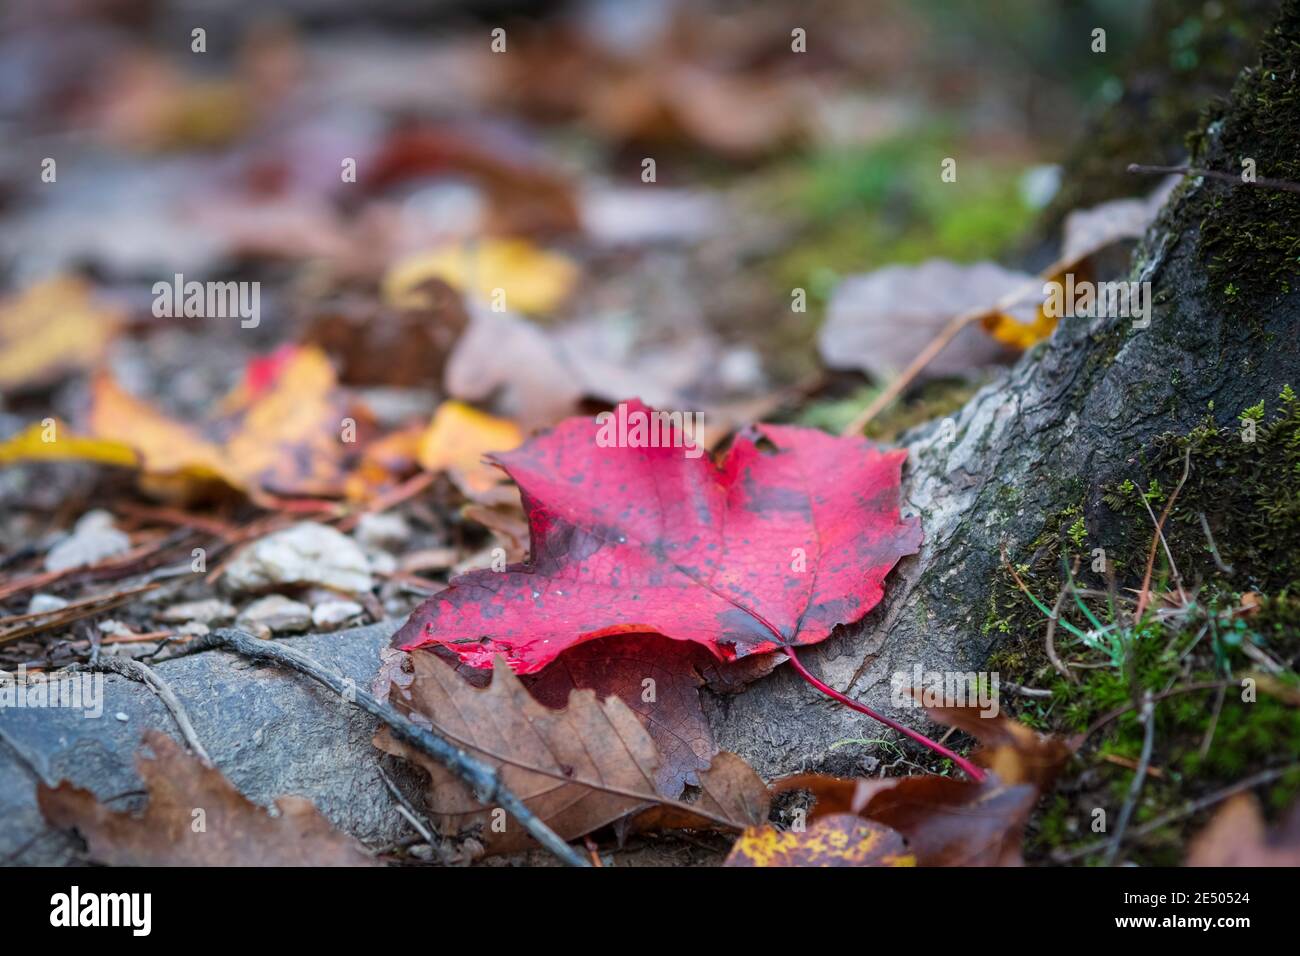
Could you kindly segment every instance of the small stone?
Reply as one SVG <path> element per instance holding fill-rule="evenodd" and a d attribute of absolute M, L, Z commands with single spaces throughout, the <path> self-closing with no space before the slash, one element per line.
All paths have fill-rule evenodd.
<path fill-rule="evenodd" d="M 204 636 L 210 633 L 210 628 L 207 624 L 195 620 L 191 620 L 181 625 L 177 630 L 177 634 L 188 636 Z"/>
<path fill-rule="evenodd" d="M 320 603 L 313 608 L 311 614 L 312 621 L 316 628 L 323 630 L 332 630 L 365 612 L 363 606 L 353 601 L 343 600 L 334 600 Z"/>
<path fill-rule="evenodd" d="M 369 552 L 368 557 L 372 571 L 381 576 L 386 576 L 395 572 L 398 568 L 398 561 L 391 553 L 381 550 L 373 550 Z"/>
<path fill-rule="evenodd" d="M 129 719 L 127 714 L 120 711 L 114 714 L 115 719 L 121 722 L 127 722 Z"/>
<path fill-rule="evenodd" d="M 196 622 L 208 625 L 224 623 L 233 620 L 237 613 L 235 608 L 231 603 L 214 598 L 175 604 L 157 613 L 158 620 L 170 623 L 183 622 Z"/>
<path fill-rule="evenodd" d="M 222 579 L 225 586 L 233 591 L 253 592 L 281 585 L 319 585 L 346 593 L 368 592 L 373 585 L 369 561 L 357 543 L 334 528 L 312 522 L 303 522 L 263 538 L 241 551 L 228 565 Z"/>
<path fill-rule="evenodd" d="M 97 623 L 97 627 L 101 634 L 107 636 L 132 636 L 135 632 L 122 622 L 114 619 L 106 619 Z"/>
<path fill-rule="evenodd" d="M 237 624 L 251 630 L 259 627 L 267 629 L 270 633 L 292 633 L 305 631 L 310 627 L 312 620 L 311 609 L 306 605 L 280 595 L 270 595 L 253 602 L 244 608 L 237 618 Z"/>
<path fill-rule="evenodd" d="M 394 512 L 379 512 L 362 515 L 354 532 L 355 539 L 366 548 L 391 549 L 404 545 L 410 539 L 411 529 L 407 521 L 401 514 Z"/>
<path fill-rule="evenodd" d="M 42 614 L 60 610 L 68 605 L 68 601 L 55 595 L 44 593 L 35 593 L 29 601 L 26 614 Z"/>
<path fill-rule="evenodd" d="M 129 536 L 114 526 L 113 517 L 108 511 L 94 510 L 82 516 L 75 525 L 72 533 L 50 549 L 45 558 L 45 568 L 49 571 L 60 571 L 91 564 L 130 550 L 131 544 Z"/>

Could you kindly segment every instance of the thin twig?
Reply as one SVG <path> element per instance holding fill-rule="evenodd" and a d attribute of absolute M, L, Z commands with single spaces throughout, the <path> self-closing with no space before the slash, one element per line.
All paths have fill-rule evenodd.
<path fill-rule="evenodd" d="M 1209 725 L 1203 739 L 1199 753 L 1202 760 L 1207 755 L 1212 744 L 1226 694 L 1227 688 L 1226 684 L 1219 689 L 1216 698 Z"/>
<path fill-rule="evenodd" d="M 385 771 L 381 765 L 377 764 L 376 768 L 381 778 L 392 795 L 397 802 L 397 809 L 411 824 L 414 829 L 424 838 L 425 842 L 432 846 L 439 842 L 438 838 L 432 833 L 430 828 L 419 816 L 415 809 Z"/>
<path fill-rule="evenodd" d="M 1181 598 L 1186 604 L 1186 596 L 1171 553 L 1164 538 L 1162 529 L 1189 475 L 1191 446 L 1189 443 L 1184 456 L 1184 470 L 1179 482 L 1167 501 L 1159 520 L 1155 522 L 1155 533 L 1150 548 L 1142 586 L 1133 618 L 1135 625 L 1140 623 L 1149 599 L 1149 587 L 1154 565 L 1157 542 L 1163 543 L 1174 575 L 1178 585 Z M 1154 517 L 1146 498 L 1142 496 L 1149 512 Z"/>
<path fill-rule="evenodd" d="M 245 632 L 235 629 L 220 629 L 193 643 L 215 648 L 224 648 L 254 659 L 270 661 L 297 671 L 325 686 L 387 725 L 394 737 L 426 754 L 453 773 L 470 786 L 478 800 L 485 805 L 497 804 L 513 817 L 545 848 L 567 865 L 584 867 L 590 864 L 533 813 L 518 796 L 503 785 L 496 769 L 453 745 L 433 732 L 413 723 L 389 705 L 384 704 L 308 656 L 287 645 L 260 640 Z"/>
<path fill-rule="evenodd" d="M 1155 720 L 1153 695 L 1148 690 L 1143 697 L 1140 717 L 1145 727 L 1143 744 L 1138 764 L 1125 801 L 1116 824 L 1115 831 L 1104 859 L 1104 865 L 1109 866 L 1114 864 L 1134 809 L 1146 779 L 1153 749 Z"/>
<path fill-rule="evenodd" d="M 189 749 L 206 764 L 212 766 L 213 762 L 202 744 L 185 708 L 170 687 L 152 668 L 140 661 L 128 658 L 110 656 L 101 658 L 94 663 L 74 664 L 67 669 L 76 672 L 110 672 L 144 684 L 154 692 L 171 715 Z"/>
<path fill-rule="evenodd" d="M 1058 655 L 1055 646 L 1054 637 L 1061 606 L 1063 602 L 1066 592 L 1064 584 L 1059 592 L 1048 621 L 1045 639 L 1045 651 L 1054 668 L 1070 683 L 1077 683 L 1077 679 Z"/>
<path fill-rule="evenodd" d="M 1252 180 L 1244 180 L 1240 174 L 1227 173 L 1188 165 L 1176 166 L 1148 165 L 1133 163 L 1126 168 L 1129 173 L 1166 175 L 1171 174 L 1203 176 L 1239 185 L 1253 186 L 1295 192 L 1300 192 L 1300 184 L 1294 182 L 1264 177 L 1257 177 Z"/>
<path fill-rule="evenodd" d="M 1209 526 L 1204 512 L 1198 512 L 1198 517 L 1205 536 L 1213 559 L 1218 569 L 1225 574 L 1233 574 L 1234 570 L 1232 566 L 1225 563 L 1221 556 Z"/>

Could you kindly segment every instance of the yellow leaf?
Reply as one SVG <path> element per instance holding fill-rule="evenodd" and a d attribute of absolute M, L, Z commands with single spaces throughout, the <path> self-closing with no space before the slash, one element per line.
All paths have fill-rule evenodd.
<path fill-rule="evenodd" d="M 892 829 L 850 813 L 838 813 L 814 820 L 802 831 L 780 831 L 769 825 L 746 828 L 734 845 L 724 864 L 730 867 L 911 867 L 916 865 L 915 856 L 906 853 L 903 838 Z"/>
<path fill-rule="evenodd" d="M 46 458 L 78 459 L 136 466 L 141 470 L 140 484 L 152 494 L 171 499 L 193 500 L 209 493 L 217 482 L 244 493 L 260 503 L 273 503 L 268 494 L 335 496 L 344 492 L 347 464 L 364 436 L 356 433 L 371 426 L 363 409 L 349 407 L 323 351 L 294 347 L 262 361 L 257 372 L 229 394 L 214 417 L 196 426 L 180 423 L 120 387 L 107 372 L 93 380 L 88 428 L 81 435 L 63 427 L 53 448 L 44 440 L 40 423 L 0 446 L 0 463 Z"/>
<path fill-rule="evenodd" d="M 484 456 L 492 452 L 508 451 L 518 446 L 524 440 L 521 430 L 512 422 L 494 417 L 458 401 L 446 401 L 439 406 L 420 440 L 418 459 L 421 466 L 430 471 L 447 471 L 467 495 L 473 498 L 488 494 L 501 484 L 504 476 L 501 470 L 483 461 Z"/>
<path fill-rule="evenodd" d="M 49 423 L 37 422 L 0 444 L 0 464 L 9 464 L 20 461 L 47 460 L 75 460 L 127 467 L 136 467 L 140 458 L 130 446 L 111 440 L 97 439 L 75 434 L 70 427 L 59 421 L 52 419 Z"/>
<path fill-rule="evenodd" d="M 140 468 L 147 473 L 176 476 L 201 481 L 227 478 L 220 447 L 204 438 L 194 430 L 169 418 L 147 403 L 126 392 L 108 373 L 100 373 L 92 383 L 88 440 L 111 443 L 133 449 L 138 455 Z"/>
<path fill-rule="evenodd" d="M 419 307 L 422 301 L 419 287 L 430 279 L 438 279 L 460 291 L 472 293 L 489 304 L 496 304 L 499 296 L 503 296 L 506 310 L 533 313 L 545 313 L 557 307 L 570 293 L 578 278 L 578 268 L 566 257 L 539 249 L 523 239 L 488 239 L 471 242 L 449 243 L 400 261 L 390 269 L 383 282 L 384 297 L 393 306 L 407 308 Z"/>
<path fill-rule="evenodd" d="M 120 314 L 95 303 L 85 282 L 71 278 L 57 278 L 36 284 L 0 304 L 0 389 L 46 384 L 55 380 L 62 374 L 92 368 L 102 357 L 120 322 Z"/>

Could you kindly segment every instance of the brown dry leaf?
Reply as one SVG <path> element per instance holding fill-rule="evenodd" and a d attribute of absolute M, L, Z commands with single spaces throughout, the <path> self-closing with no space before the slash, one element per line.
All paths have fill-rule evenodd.
<path fill-rule="evenodd" d="M 697 669 L 713 656 L 697 645 L 653 634 L 613 636 L 576 645 L 539 673 L 523 678 L 532 696 L 553 709 L 563 707 L 574 689 L 591 688 L 602 697 L 615 695 L 639 715 L 659 751 L 661 760 L 656 772 L 656 788 L 663 796 L 678 797 L 688 785 L 699 786 L 699 773 L 708 769 L 718 750 L 699 699 L 699 688 L 705 683 Z"/>
<path fill-rule="evenodd" d="M 580 219 L 572 185 L 564 176 L 547 168 L 546 159 L 515 139 L 465 127 L 436 127 L 417 124 L 394 131 L 370 162 L 371 171 L 366 178 L 371 189 L 384 189 L 414 177 L 442 174 L 470 179 L 489 196 L 488 232 L 500 234 L 551 234 L 577 231 Z"/>
<path fill-rule="evenodd" d="M 1192 867 L 1300 867 L 1300 802 L 1293 806 L 1285 820 L 1269 833 L 1257 799 L 1251 793 L 1240 793 L 1229 799 L 1191 843 L 1185 865 Z"/>
<path fill-rule="evenodd" d="M 724 864 L 729 867 L 907 867 L 916 865 L 915 857 L 908 853 L 902 837 L 888 828 L 850 813 L 842 813 L 821 817 L 811 822 L 803 832 L 780 831 L 771 826 L 748 828 L 735 843 Z"/>
<path fill-rule="evenodd" d="M 486 527 L 504 551 L 507 563 L 517 563 L 525 559 L 529 550 L 529 527 L 520 502 L 517 497 L 511 504 L 485 505 L 474 503 L 466 505 L 461 509 L 461 517 Z"/>
<path fill-rule="evenodd" d="M 1035 804 L 1073 752 L 1064 740 L 1043 736 L 1007 717 L 981 718 L 976 708 L 934 708 L 929 712 L 937 720 L 973 734 L 985 745 L 971 757 L 975 763 L 992 771 L 983 783 L 932 775 L 866 780 L 855 780 L 811 774 L 797 775 L 773 782 L 773 792 L 807 790 L 817 798 L 810 820 L 833 814 L 852 813 L 901 833 L 920 866 L 1019 866 L 1023 828 Z"/>
<path fill-rule="evenodd" d="M 563 710 L 553 710 L 535 700 L 500 658 L 489 685 L 480 689 L 464 681 L 451 666 L 429 652 L 411 655 L 415 678 L 393 705 L 424 715 L 442 733 L 499 768 L 503 782 L 564 839 L 574 839 L 641 809 L 664 802 L 654 787 L 660 756 L 653 740 L 632 711 L 616 696 L 600 702 L 592 690 L 574 690 Z M 454 775 L 381 729 L 375 744 L 387 752 L 402 756 L 429 771 L 431 783 L 427 804 L 438 828 L 447 834 L 462 833 L 474 827 L 488 854 L 513 852 L 535 846 L 528 834 L 511 821 L 493 826 L 502 814 L 479 804 L 470 790 Z M 706 772 L 699 798 L 691 806 L 692 815 L 739 829 L 756 822 L 755 806 L 766 806 L 765 788 L 750 768 L 737 760 L 720 764 L 720 782 L 714 783 Z M 747 771 L 752 785 L 747 790 L 738 783 L 737 763 Z"/>
<path fill-rule="evenodd" d="M 313 319 L 305 337 L 306 343 L 320 346 L 335 361 L 342 382 L 355 385 L 416 386 L 440 386 L 447 358 L 470 321 L 461 294 L 435 278 L 410 291 L 411 307 L 399 309 L 385 307 L 364 299 L 345 299 L 322 308 Z"/>
<path fill-rule="evenodd" d="M 844 280 L 834 289 L 818 339 L 818 350 L 827 367 L 859 369 L 882 381 L 897 375 L 956 316 L 986 306 L 992 315 L 994 302 L 1037 281 L 1034 276 L 987 263 L 961 265 L 934 258 L 917 266 L 891 266 Z M 1016 353 L 971 326 L 961 330 L 951 344 L 928 366 L 930 375 L 958 374 L 1007 360 Z M 1011 310 L 1006 320 L 1030 329 L 1036 321 L 1032 299 L 1026 307 Z"/>
<path fill-rule="evenodd" d="M 485 460 L 489 453 L 508 451 L 518 446 L 524 439 L 522 431 L 512 422 L 489 415 L 453 399 L 440 404 L 419 440 L 418 455 L 419 464 L 428 471 L 445 472 L 470 499 L 484 504 L 507 503 L 517 499 L 517 492 L 507 487 L 507 479 L 503 471 Z"/>
<path fill-rule="evenodd" d="M 1119 199 L 1106 202 L 1090 208 L 1071 211 L 1064 222 L 1061 252 L 1053 271 L 1062 273 L 1067 272 L 1088 258 L 1121 241 L 1141 239 L 1174 189 L 1182 179 L 1178 176 L 1170 176 L 1144 199 Z"/>
<path fill-rule="evenodd" d="M 244 797 L 216 768 L 208 766 L 163 733 L 147 730 L 135 763 L 150 797 L 143 813 L 115 812 L 102 805 L 93 793 L 64 782 L 54 788 L 38 785 L 38 804 L 51 826 L 79 831 L 88 844 L 90 856 L 97 862 L 118 866 L 372 866 L 379 864 L 352 838 L 336 830 L 305 797 L 283 796 L 275 800 L 276 816 Z"/>
<path fill-rule="evenodd" d="M 583 395 L 577 376 L 561 349 L 543 329 L 518 316 L 475 308 L 468 327 L 456 345 L 447 363 L 444 378 L 444 392 L 461 401 L 481 403 L 492 399 L 494 411 L 529 430 L 554 424 L 577 409 Z"/>
<path fill-rule="evenodd" d="M 89 285 L 77 279 L 64 277 L 40 282 L 0 302 L 0 389 L 9 390 L 49 385 L 68 373 L 89 370 L 101 360 L 122 319 L 118 312 L 95 303 Z"/>

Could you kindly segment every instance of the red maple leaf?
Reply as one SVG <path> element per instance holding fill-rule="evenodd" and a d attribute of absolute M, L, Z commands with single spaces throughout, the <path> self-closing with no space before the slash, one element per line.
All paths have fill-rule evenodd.
<path fill-rule="evenodd" d="M 899 483 L 906 451 L 882 451 L 866 440 L 792 426 L 756 425 L 741 432 L 718 463 L 689 445 L 679 426 L 645 430 L 640 437 L 658 441 L 648 448 L 632 429 L 611 447 L 608 432 L 590 418 L 571 418 L 515 450 L 492 458 L 518 484 L 530 524 L 530 561 L 501 571 L 477 570 L 461 576 L 415 611 L 393 640 L 405 650 L 442 644 L 470 667 L 489 668 L 498 654 L 519 674 L 535 673 L 576 644 L 615 634 L 651 632 L 704 645 L 723 661 L 783 649 L 803 676 L 830 695 L 924 742 L 917 733 L 870 711 L 816 680 L 796 659 L 792 648 L 822 642 L 836 625 L 858 620 L 882 599 L 884 579 L 900 558 L 918 551 L 922 537 L 919 519 L 899 516 Z M 635 400 L 624 405 L 627 422 L 647 421 L 654 411 Z"/>
<path fill-rule="evenodd" d="M 598 426 L 591 418 L 572 418 L 495 461 L 518 483 L 530 522 L 531 562 L 500 571 L 478 570 L 461 576 L 419 608 L 397 635 L 404 649 L 442 643 L 473 667 L 490 668 L 494 655 L 501 654 L 518 674 L 536 672 L 572 645 L 616 633 L 649 632 L 702 644 L 723 659 L 819 642 L 838 624 L 859 619 L 882 598 L 884 578 L 900 557 L 917 552 L 922 537 L 918 519 L 900 519 L 897 493 L 904 451 L 883 452 L 864 439 L 834 437 L 813 429 L 761 424 L 742 431 L 719 464 L 686 448 L 680 431 L 662 437 L 658 447 L 601 447 Z M 653 411 L 634 401 L 626 406 L 630 423 Z"/>

